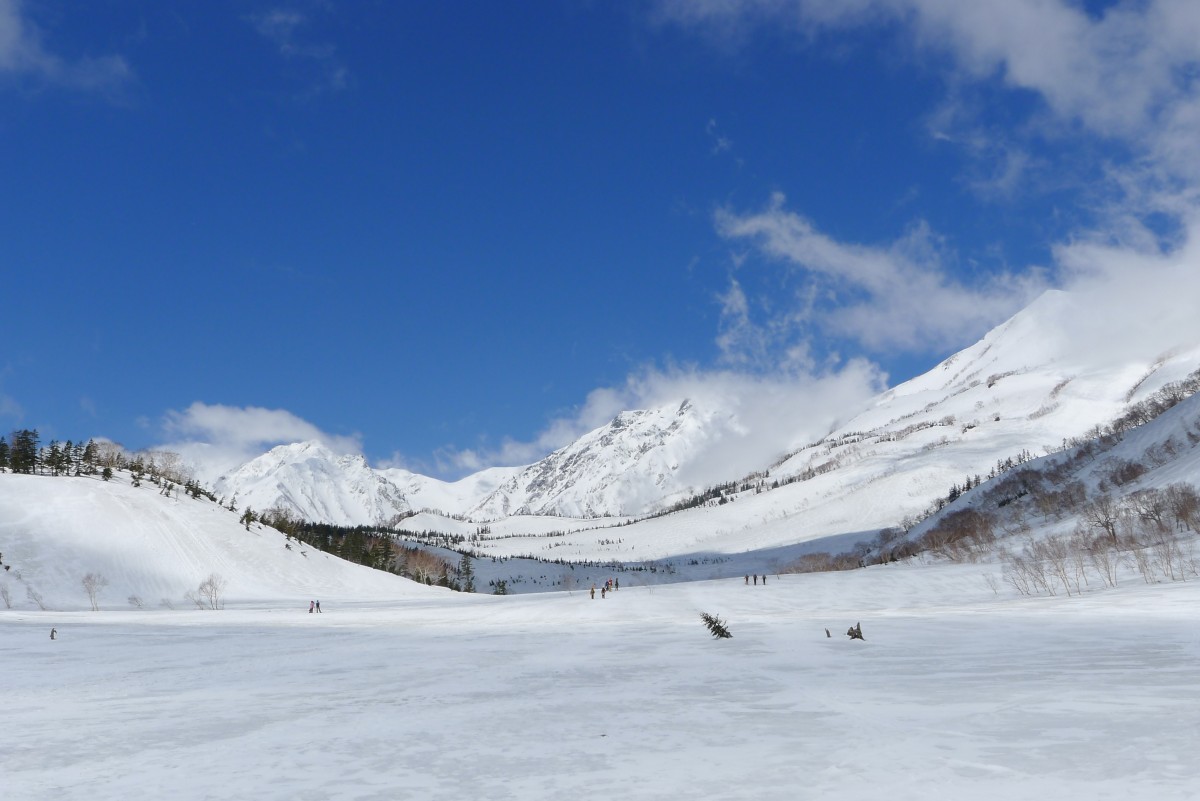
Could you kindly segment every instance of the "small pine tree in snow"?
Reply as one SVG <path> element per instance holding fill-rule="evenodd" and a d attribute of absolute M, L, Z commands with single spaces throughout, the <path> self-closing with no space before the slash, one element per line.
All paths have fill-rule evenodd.
<path fill-rule="evenodd" d="M 705 613 L 701 613 L 701 618 L 710 632 L 717 639 L 732 638 L 732 634 L 728 629 L 726 623 L 716 616 Z"/>

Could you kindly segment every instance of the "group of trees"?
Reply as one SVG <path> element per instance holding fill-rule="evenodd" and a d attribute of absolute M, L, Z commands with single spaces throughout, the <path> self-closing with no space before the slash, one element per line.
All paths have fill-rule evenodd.
<path fill-rule="evenodd" d="M 22 474 L 56 476 L 100 476 L 106 480 L 111 479 L 116 469 L 130 471 L 135 487 L 147 476 L 154 483 L 168 482 L 185 486 L 188 493 L 194 497 L 206 496 L 215 501 L 215 496 L 192 478 L 190 470 L 177 453 L 154 449 L 130 454 L 117 443 L 90 439 L 86 442 L 69 440 L 62 442 L 53 439 L 47 445 L 41 445 L 39 433 L 36 429 L 21 429 L 12 432 L 7 438 L 0 436 L 0 472 L 9 471 Z"/>
<path fill-rule="evenodd" d="M 1194 538 L 1180 535 L 1200 527 L 1200 495 L 1192 485 L 1174 484 L 1164 489 L 1144 489 L 1116 501 L 1106 496 L 1093 502 L 1070 534 L 1051 535 L 1035 540 L 1028 537 L 1019 551 L 1001 551 L 1005 581 L 1022 594 L 1078 594 L 1091 587 L 1090 574 L 1100 586 L 1116 587 L 1123 567 L 1135 567 L 1146 584 L 1161 581 L 1185 581 L 1200 574 L 1200 561 L 1197 557 Z"/>
<path fill-rule="evenodd" d="M 96 443 L 91 439 L 87 443 L 67 441 L 63 444 L 54 439 L 45 447 L 40 445 L 39 432 L 35 429 L 21 429 L 12 432 L 8 439 L 0 437 L 0 471 L 8 470 L 14 473 L 28 474 L 63 475 L 92 475 L 101 471 L 100 452 Z"/>

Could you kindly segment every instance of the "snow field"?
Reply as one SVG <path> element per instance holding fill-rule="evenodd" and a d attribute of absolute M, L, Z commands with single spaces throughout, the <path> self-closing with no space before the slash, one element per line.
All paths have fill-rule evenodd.
<path fill-rule="evenodd" d="M 0 612 L 0 667 L 4 674 L 3 780 L 6 799 L 544 799 L 603 795 L 637 799 L 845 798 L 858 799 L 1193 798 L 1200 769 L 1200 630 L 1194 620 L 1200 582 L 1125 587 L 1075 598 L 1017 598 L 988 590 L 976 566 L 883 567 L 838 574 L 772 576 L 765 588 L 730 580 L 623 589 L 604 600 L 579 592 L 500 597 L 447 594 L 329 604 L 319 617 L 287 602 L 246 604 L 223 611 Z M 698 618 L 705 610 L 727 621 L 734 639 L 714 641 Z M 860 620 L 866 642 L 848 641 L 844 629 Z"/>

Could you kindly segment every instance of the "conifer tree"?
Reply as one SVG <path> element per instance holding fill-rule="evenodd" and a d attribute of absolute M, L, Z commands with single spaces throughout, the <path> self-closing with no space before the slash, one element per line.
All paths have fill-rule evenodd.
<path fill-rule="evenodd" d="M 94 475 L 95 471 L 98 453 L 94 440 L 90 439 L 84 449 L 82 457 L 83 472 L 87 475 Z"/>
<path fill-rule="evenodd" d="M 57 476 L 61 474 L 62 470 L 62 450 L 59 444 L 56 440 L 51 440 L 45 454 L 43 461 L 46 468 L 52 476 Z"/>
<path fill-rule="evenodd" d="M 0 472 L 4 472 L 9 466 L 9 455 L 10 451 L 7 441 L 4 437 L 0 437 Z"/>
<path fill-rule="evenodd" d="M 701 618 L 712 635 L 716 638 L 731 638 L 732 634 L 729 631 L 725 622 L 721 621 L 719 617 L 705 613 L 701 613 Z"/>
<path fill-rule="evenodd" d="M 471 593 L 475 592 L 474 574 L 471 559 L 468 553 L 463 553 L 460 561 L 459 570 L 459 574 L 461 582 L 461 588 L 463 592 Z"/>
<path fill-rule="evenodd" d="M 9 464 L 13 473 L 34 474 L 38 461 L 39 440 L 37 430 L 22 429 L 12 433 L 12 439 L 9 454 Z"/>

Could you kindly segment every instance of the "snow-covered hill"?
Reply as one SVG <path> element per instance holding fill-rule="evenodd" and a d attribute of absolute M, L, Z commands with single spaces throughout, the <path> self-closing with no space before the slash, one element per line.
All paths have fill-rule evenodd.
<path fill-rule="evenodd" d="M 176 493 L 167 498 L 149 484 L 134 488 L 122 472 L 107 483 L 96 477 L 49 477 L 0 473 L 0 559 L 6 569 L 0 572 L 0 591 L 6 592 L 14 607 L 36 608 L 38 597 L 49 609 L 87 608 L 88 602 L 80 581 L 89 572 L 108 581 L 97 598 L 102 609 L 130 609 L 133 597 L 148 607 L 189 605 L 183 597 L 213 573 L 225 580 L 224 598 L 232 604 L 263 599 L 295 598 L 297 605 L 320 597 L 404 596 L 432 591 L 405 579 L 344 561 L 291 542 L 276 530 L 256 524 L 247 529 L 238 523 L 238 515 L 210 501 Z"/>

